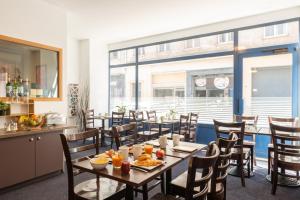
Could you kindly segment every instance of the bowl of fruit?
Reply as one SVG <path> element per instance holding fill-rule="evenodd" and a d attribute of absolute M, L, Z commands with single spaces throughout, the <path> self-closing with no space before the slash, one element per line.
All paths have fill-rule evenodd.
<path fill-rule="evenodd" d="M 21 117 L 20 115 L 18 122 L 19 124 L 24 125 L 30 127 L 41 127 L 46 124 L 46 119 L 44 115 L 32 115 L 28 116 L 26 115 L 22 115 Z"/>

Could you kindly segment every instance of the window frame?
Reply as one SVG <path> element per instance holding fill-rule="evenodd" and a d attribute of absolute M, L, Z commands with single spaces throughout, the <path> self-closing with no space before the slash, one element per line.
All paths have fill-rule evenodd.
<path fill-rule="evenodd" d="M 233 92 L 233 114 L 242 114 L 241 106 L 241 102 L 237 97 L 240 92 L 240 88 L 234 83 L 238 83 L 239 76 L 237 77 L 240 71 L 239 66 L 239 55 L 243 53 L 257 49 L 266 49 L 280 47 L 283 45 L 275 46 L 269 46 L 258 48 L 238 49 L 238 32 L 249 29 L 261 28 L 267 26 L 285 23 L 294 22 L 298 22 L 299 34 L 298 42 L 294 43 L 286 44 L 289 45 L 298 47 L 300 43 L 300 17 L 266 23 L 259 24 L 243 27 L 214 32 L 197 35 L 181 38 L 174 39 L 163 41 L 156 42 L 134 46 L 118 49 L 110 50 L 109 55 L 110 57 L 110 52 L 123 50 L 134 49 L 136 50 L 136 58 L 134 63 L 130 63 L 117 65 L 111 65 L 109 62 L 109 68 L 115 67 L 119 67 L 132 65 L 136 65 L 136 82 L 138 82 L 138 69 L 139 65 L 144 65 L 149 64 L 169 62 L 189 60 L 194 59 L 214 57 L 220 56 L 233 55 L 234 81 Z M 164 59 L 159 59 L 147 61 L 139 61 L 138 48 L 169 43 L 191 39 L 198 38 L 227 33 L 231 32 L 233 33 L 233 43 L 234 49 L 231 51 L 224 51 L 215 53 L 211 53 L 191 55 L 179 57 L 175 57 Z M 292 97 L 294 98 L 293 102 L 297 103 L 297 110 L 293 110 L 293 117 L 298 117 L 299 115 L 298 105 L 300 102 L 298 102 L 298 97 Z M 108 96 L 108 108 L 110 108 L 110 93 Z M 138 98 L 136 94 L 136 109 L 138 109 Z M 297 48 L 297 52 L 299 55 L 299 48 Z M 297 74 L 292 76 L 299 76 Z M 164 53 L 164 51 L 159 53 Z M 110 69 L 109 72 L 110 77 Z M 110 89 L 107 90 L 110 91 Z"/>

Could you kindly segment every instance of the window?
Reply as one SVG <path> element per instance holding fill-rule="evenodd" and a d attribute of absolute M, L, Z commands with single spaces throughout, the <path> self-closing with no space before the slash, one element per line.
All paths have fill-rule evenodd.
<path fill-rule="evenodd" d="M 145 48 L 144 47 L 140 47 L 139 49 L 138 47 L 138 55 L 141 56 L 145 55 Z"/>
<path fill-rule="evenodd" d="M 264 27 L 264 37 L 267 38 L 272 37 L 276 37 L 288 35 L 288 30 L 287 28 L 288 24 L 286 23 L 282 24 L 280 24 L 268 26 Z"/>
<path fill-rule="evenodd" d="M 231 33 L 225 33 L 218 35 L 218 43 L 221 44 L 228 43 L 232 43 L 233 41 L 233 32 L 229 32 Z"/>
<path fill-rule="evenodd" d="M 116 106 L 126 106 L 127 110 L 130 109 L 135 109 L 135 96 L 132 96 L 131 92 L 133 83 L 135 86 L 135 66 L 129 66 L 127 67 L 119 67 L 111 68 L 110 71 L 110 111 L 117 110 Z"/>
<path fill-rule="evenodd" d="M 193 48 L 199 48 L 200 46 L 200 38 L 195 38 L 197 39 L 190 39 L 185 41 L 185 47 L 186 49 Z"/>
<path fill-rule="evenodd" d="M 287 44 L 298 43 L 299 41 L 299 22 L 297 21 L 292 21 L 294 22 L 290 22 L 282 24 L 278 24 L 269 26 L 261 27 L 239 31 L 238 36 L 238 48 L 239 50 L 243 50 L 252 48 L 256 48 L 270 46 L 284 45 Z M 279 36 L 285 36 L 283 37 L 277 37 Z"/>
<path fill-rule="evenodd" d="M 133 97 L 133 99 L 136 95 L 136 84 L 135 83 L 131 83 L 131 97 Z M 139 82 L 138 87 L 138 97 L 141 97 L 141 90 L 142 86 L 141 82 Z"/>
<path fill-rule="evenodd" d="M 110 53 L 110 65 L 116 65 L 121 64 L 134 63 L 135 61 L 135 49 L 130 49 L 126 50 L 114 51 Z"/>
<path fill-rule="evenodd" d="M 165 44 L 160 44 L 158 47 L 158 52 L 165 52 L 170 51 L 170 44 L 168 43 L 163 43 Z"/>
<path fill-rule="evenodd" d="M 143 82 L 143 89 L 141 92 L 141 96 L 138 100 L 139 109 L 144 110 L 156 110 L 159 115 L 163 115 L 169 112 L 169 108 L 175 108 L 179 114 L 183 114 L 191 112 L 197 112 L 201 117 L 200 121 L 205 122 L 212 123 L 212 119 L 216 119 L 229 121 L 232 117 L 233 85 L 233 56 L 224 56 L 220 57 L 216 57 L 190 60 L 173 62 L 151 64 L 145 65 L 139 65 L 138 75 L 139 81 Z M 205 81 L 199 80 L 199 78 L 205 78 Z"/>

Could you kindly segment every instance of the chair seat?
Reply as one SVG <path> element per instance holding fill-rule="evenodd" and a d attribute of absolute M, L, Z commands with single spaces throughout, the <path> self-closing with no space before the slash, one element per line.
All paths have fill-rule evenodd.
<path fill-rule="evenodd" d="M 243 159 L 248 159 L 251 153 L 250 154 L 250 149 L 248 148 L 243 148 L 243 152 L 240 151 L 242 150 L 238 148 L 232 148 L 231 153 L 232 153 L 231 158 L 232 160 L 236 160 L 240 157 L 237 156 L 241 155 L 241 152 L 243 155 Z"/>
<path fill-rule="evenodd" d="M 92 179 L 82 182 L 79 184 L 75 186 L 74 190 L 75 194 L 83 198 L 90 200 L 100 200 L 105 199 L 114 195 L 115 197 L 120 196 L 120 199 L 125 193 L 125 184 L 106 178 L 99 178 L 99 187 L 97 187 L 97 179 Z"/>
<path fill-rule="evenodd" d="M 169 195 L 165 195 L 161 193 L 158 193 L 152 197 L 151 198 L 150 200 L 174 200 L 185 199 L 183 198 L 177 198 L 173 196 Z"/>
<path fill-rule="evenodd" d="M 186 188 L 186 186 L 188 173 L 187 171 L 183 173 L 175 178 L 171 183 L 173 185 L 178 186 L 176 187 Z M 221 183 L 217 183 L 216 188 L 216 193 L 222 192 L 223 190 L 223 185 Z M 198 180 L 202 177 L 202 173 L 198 172 L 196 174 L 195 180 Z M 200 187 L 195 187 L 195 191 L 198 192 L 200 191 Z M 209 188 L 208 193 L 210 193 L 211 187 L 209 182 Z"/>

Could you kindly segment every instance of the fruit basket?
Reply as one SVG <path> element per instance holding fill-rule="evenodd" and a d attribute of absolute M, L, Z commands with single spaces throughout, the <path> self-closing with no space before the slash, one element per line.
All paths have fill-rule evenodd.
<path fill-rule="evenodd" d="M 34 115 L 26 116 L 28 115 L 23 115 L 19 117 L 18 124 L 22 127 L 28 127 L 32 129 L 38 129 L 42 127 L 46 124 L 46 117 L 43 115 Z"/>

